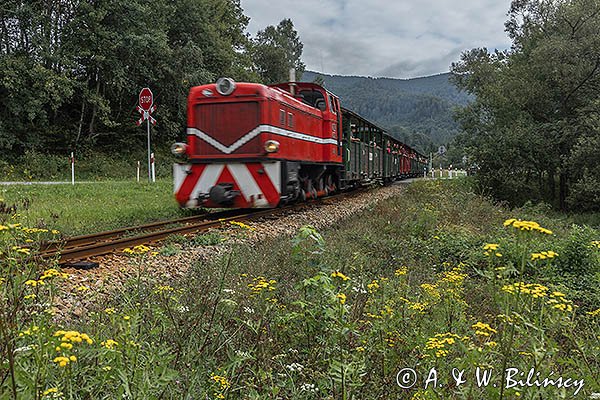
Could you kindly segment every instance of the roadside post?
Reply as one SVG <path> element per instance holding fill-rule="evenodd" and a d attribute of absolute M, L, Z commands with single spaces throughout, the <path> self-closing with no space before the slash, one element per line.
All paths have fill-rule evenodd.
<path fill-rule="evenodd" d="M 154 153 L 151 153 L 151 166 L 152 178 L 152 182 L 155 182 L 155 158 Z"/>
<path fill-rule="evenodd" d="M 140 180 L 140 161 L 137 161 L 137 182 L 141 181 Z"/>
<path fill-rule="evenodd" d="M 153 93 L 147 86 L 140 91 L 139 96 L 139 105 L 137 106 L 137 110 L 142 116 L 135 122 L 139 127 L 145 119 L 147 121 L 147 125 L 148 167 L 148 181 L 152 183 L 151 149 L 151 145 L 150 124 L 156 125 L 157 121 L 150 115 L 156 110 L 156 106 L 153 103 Z"/>
<path fill-rule="evenodd" d="M 74 152 L 71 152 L 70 158 L 71 170 L 71 181 L 72 185 L 75 185 L 75 167 Z"/>

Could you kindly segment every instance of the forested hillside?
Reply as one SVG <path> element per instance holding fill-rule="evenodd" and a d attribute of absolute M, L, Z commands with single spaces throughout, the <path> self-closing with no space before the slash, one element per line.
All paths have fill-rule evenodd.
<path fill-rule="evenodd" d="M 327 88 L 341 97 L 344 106 L 377 123 L 405 141 L 425 152 L 437 150 L 437 146 L 448 143 L 458 132 L 459 128 L 453 117 L 453 111 L 456 106 L 462 106 L 468 103 L 470 97 L 456 88 L 449 80 L 449 74 L 443 74 L 427 77 L 411 79 L 399 79 L 328 75 L 310 71 L 306 71 L 303 76 L 304 81 L 322 80 Z"/>

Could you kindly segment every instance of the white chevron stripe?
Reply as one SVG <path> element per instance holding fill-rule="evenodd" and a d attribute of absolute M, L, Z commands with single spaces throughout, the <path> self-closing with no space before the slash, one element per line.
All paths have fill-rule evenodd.
<path fill-rule="evenodd" d="M 263 168 L 272 183 L 276 189 L 278 193 L 281 193 L 281 169 L 280 162 L 276 162 L 274 163 L 262 163 Z"/>
<path fill-rule="evenodd" d="M 276 127 L 269 125 L 260 125 L 241 137 L 230 146 L 226 146 L 221 143 L 206 133 L 196 128 L 187 128 L 187 134 L 197 136 L 225 154 L 229 154 L 233 152 L 261 133 L 266 132 L 282 136 L 300 140 L 307 141 L 319 144 L 331 144 L 335 145 L 338 143 L 336 139 L 329 138 L 325 139 Z"/>
<path fill-rule="evenodd" d="M 196 199 L 200 193 L 209 193 L 210 189 L 215 185 L 224 168 L 224 164 L 207 164 L 190 195 L 190 199 Z"/>
<path fill-rule="evenodd" d="M 239 187 L 246 201 L 252 206 L 262 206 L 268 204 L 260 188 L 245 165 L 243 164 L 228 164 L 227 168 L 228 168 Z M 263 196 L 260 200 L 258 197 L 259 194 Z M 252 203 L 251 195 L 255 199 Z"/>

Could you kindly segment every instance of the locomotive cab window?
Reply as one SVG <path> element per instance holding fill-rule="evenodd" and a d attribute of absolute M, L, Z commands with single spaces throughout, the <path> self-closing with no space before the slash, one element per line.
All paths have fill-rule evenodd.
<path fill-rule="evenodd" d="M 282 109 L 280 109 L 279 112 L 280 120 L 280 124 L 281 126 L 285 126 L 285 111 Z"/>

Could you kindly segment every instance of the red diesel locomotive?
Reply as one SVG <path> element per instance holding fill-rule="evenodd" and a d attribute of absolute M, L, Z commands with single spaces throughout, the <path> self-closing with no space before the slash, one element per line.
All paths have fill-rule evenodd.
<path fill-rule="evenodd" d="M 237 83 L 227 78 L 221 78 L 216 83 L 191 88 L 187 106 L 187 143 L 175 143 L 172 148 L 174 154 L 187 157 L 187 163 L 174 165 L 174 186 L 176 200 L 183 207 L 250 208 L 255 207 L 270 208 L 285 203 L 324 196 L 332 192 L 373 181 L 386 181 L 422 174 L 426 161 L 425 157 L 388 135 L 380 128 L 341 106 L 338 97 L 315 83 L 291 83 L 268 86 L 252 83 Z"/>

